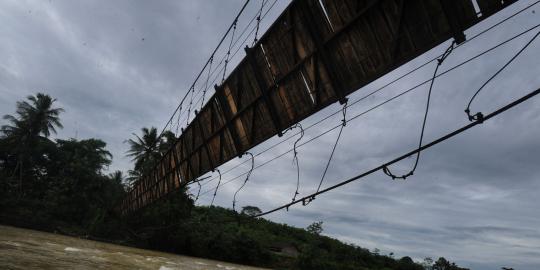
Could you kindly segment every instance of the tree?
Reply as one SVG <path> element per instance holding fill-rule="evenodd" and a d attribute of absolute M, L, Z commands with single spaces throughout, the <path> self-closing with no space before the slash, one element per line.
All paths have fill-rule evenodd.
<path fill-rule="evenodd" d="M 434 262 L 433 263 L 433 259 L 429 257 L 426 257 L 422 263 L 421 263 L 423 267 L 427 270 L 431 270 Z"/>
<path fill-rule="evenodd" d="M 35 155 L 35 148 L 39 142 L 47 139 L 52 133 L 57 133 L 56 128 L 63 128 L 59 117 L 60 113 L 64 111 L 62 108 L 54 108 L 53 105 L 56 100 L 45 94 L 39 93 L 34 96 L 27 96 L 28 101 L 20 101 L 16 103 L 16 116 L 6 114 L 3 118 L 11 124 L 2 126 L 1 129 L 5 143 L 6 143 L 16 157 L 17 161 L 14 171 L 18 169 L 19 177 L 19 188 L 22 194 L 22 181 L 25 169 L 32 166 L 32 156 Z"/>
<path fill-rule="evenodd" d="M 432 269 L 435 270 L 468 270 L 467 268 L 463 268 L 459 267 L 454 263 L 452 261 L 452 263 L 447 260 L 443 257 L 441 257 L 433 264 Z"/>
<path fill-rule="evenodd" d="M 127 157 L 132 157 L 132 159 L 135 163 L 134 170 L 139 173 L 143 174 L 151 169 L 154 165 L 157 160 L 161 157 L 160 146 L 160 139 L 158 136 L 156 127 L 151 127 L 150 129 L 146 128 L 141 128 L 142 136 L 134 135 L 136 139 L 127 139 L 130 148 L 127 153 Z"/>
<path fill-rule="evenodd" d="M 262 212 L 258 207 L 254 206 L 244 206 L 246 207 L 242 207 L 241 215 L 242 214 L 244 214 L 250 216 L 255 216 L 261 214 Z"/>
<path fill-rule="evenodd" d="M 124 180 L 123 172 L 119 170 L 116 171 L 108 175 L 111 180 L 112 181 L 119 184 L 122 184 Z"/>
<path fill-rule="evenodd" d="M 417 264 L 413 261 L 411 257 L 407 256 L 404 256 L 406 257 L 402 257 L 398 262 L 398 266 L 397 269 L 400 270 L 424 270 L 425 268 L 421 265 Z"/>
<path fill-rule="evenodd" d="M 319 235 L 322 233 L 323 229 L 322 227 L 323 221 L 319 221 L 311 224 L 306 228 L 307 231 L 314 234 Z"/>
<path fill-rule="evenodd" d="M 110 193 L 114 191 L 117 194 L 121 194 L 122 189 L 120 184 L 116 184 L 103 174 L 104 169 L 112 162 L 112 156 L 110 152 L 106 150 L 106 143 L 99 139 L 75 140 L 76 139 L 64 140 L 58 139 L 56 145 L 56 150 L 50 153 L 51 164 L 47 165 L 48 175 L 48 182 L 55 188 L 48 191 L 49 201 L 55 201 L 60 206 L 55 210 L 59 216 L 67 217 L 72 221 L 81 224 L 90 219 L 103 209 L 108 207 L 112 207 L 112 201 L 117 199 L 115 194 Z"/>
<path fill-rule="evenodd" d="M 168 131 L 163 132 L 162 137 L 159 143 L 159 146 L 161 154 L 164 155 L 173 147 L 176 142 L 177 138 L 175 134 L 171 131 L 167 130 Z"/>
<path fill-rule="evenodd" d="M 17 108 L 16 113 L 18 117 L 11 115 L 5 115 L 4 119 L 8 120 L 11 124 L 2 126 L 2 131 L 6 137 L 19 137 L 14 139 L 25 140 L 34 139 L 41 134 L 45 137 L 49 137 L 51 132 L 56 134 L 56 128 L 63 128 L 59 117 L 60 113 L 64 111 L 62 108 L 53 108 L 53 104 L 56 100 L 46 94 L 39 93 L 35 96 L 28 96 L 27 98 L 31 103 L 24 101 L 19 101 L 16 106 Z"/>

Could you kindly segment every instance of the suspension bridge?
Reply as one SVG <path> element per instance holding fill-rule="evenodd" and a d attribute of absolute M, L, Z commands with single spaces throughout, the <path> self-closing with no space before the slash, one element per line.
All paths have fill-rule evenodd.
<path fill-rule="evenodd" d="M 239 177 L 246 176 L 245 183 L 254 168 L 253 155 L 249 150 L 274 136 L 280 136 L 298 126 L 301 130 L 296 135 L 311 127 L 302 128 L 298 123 L 338 101 L 343 107 L 331 115 L 343 113 L 343 122 L 327 130 L 344 129 L 347 123 L 363 114 L 347 117 L 346 109 L 359 101 L 348 101 L 348 95 L 428 51 L 450 39 L 455 40 L 446 52 L 419 67 L 436 61 L 440 64 L 453 50 L 488 31 L 538 2 L 533 4 L 473 37 L 464 36 L 466 30 L 517 1 L 483 0 L 319 0 L 293 0 L 262 36 L 258 37 L 260 22 L 274 5 L 270 0 L 263 0 L 257 13 L 242 31 L 238 27 L 241 16 L 250 0 L 244 4 L 169 120 L 163 130 L 176 130 L 178 138 L 174 145 L 151 171 L 135 182 L 118 209 L 122 214 L 132 213 L 192 183 L 200 183 L 200 177 L 233 159 L 247 154 L 251 157 L 252 169 Z M 335 185 L 321 190 L 322 179 L 316 192 L 287 204 L 266 212 L 261 215 L 287 208 L 298 203 L 308 204 L 316 196 L 380 170 L 393 178 L 405 178 L 413 174 L 416 166 L 406 175 L 393 175 L 388 166 L 410 156 L 417 155 L 417 162 L 421 151 L 492 118 L 538 94 L 538 89 L 489 114 L 467 112 L 472 123 L 424 145 L 421 137 L 418 147 L 397 158 Z M 537 29 L 539 24 L 467 60 L 438 75 L 436 68 L 432 78 L 374 107 L 378 107 L 422 85 L 432 84 L 436 78 L 477 58 L 514 38 Z M 253 44 L 244 48 L 245 56 L 233 70 L 227 73 L 229 63 L 253 32 Z M 214 197 L 221 184 L 222 173 L 218 171 L 220 176 L 216 190 L 210 189 L 202 193 L 214 192 Z M 220 60 L 217 54 L 219 48 L 224 48 L 225 54 Z M 282 154 L 296 152 L 297 140 L 294 148 Z M 516 56 L 520 53 L 536 38 L 537 34 Z M 363 99 L 375 93 L 379 89 L 365 95 Z M 213 89 L 214 93 L 207 98 L 208 91 Z M 429 97 L 424 124 L 429 109 Z M 279 144 L 295 136 L 284 138 Z M 515 56 L 501 70 L 512 62 Z M 271 160 L 257 166 L 268 164 Z"/>

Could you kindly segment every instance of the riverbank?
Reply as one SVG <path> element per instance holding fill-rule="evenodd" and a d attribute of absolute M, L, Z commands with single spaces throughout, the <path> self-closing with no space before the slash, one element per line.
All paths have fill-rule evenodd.
<path fill-rule="evenodd" d="M 264 269 L 217 261 L 129 247 L 66 236 L 62 235 L 0 225 L 0 249 L 2 253 L 0 257 L 0 265 L 6 269 L 16 270 L 21 269 L 92 269 L 134 269 L 171 270 L 175 269 L 190 270 L 194 269 L 247 270 Z"/>

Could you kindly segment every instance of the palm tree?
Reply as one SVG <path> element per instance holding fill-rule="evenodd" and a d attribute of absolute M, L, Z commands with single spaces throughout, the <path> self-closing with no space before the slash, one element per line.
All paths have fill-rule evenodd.
<path fill-rule="evenodd" d="M 1 129 L 4 138 L 9 145 L 12 151 L 17 157 L 17 164 L 13 173 L 19 169 L 19 186 L 22 192 L 23 164 L 27 161 L 31 161 L 29 159 L 38 142 L 43 139 L 47 139 L 52 133 L 57 134 L 56 128 L 63 128 L 59 117 L 60 113 L 64 111 L 62 108 L 54 108 L 53 104 L 56 100 L 46 94 L 38 93 L 34 96 L 27 96 L 28 101 L 19 101 L 16 105 L 16 116 L 6 114 L 3 118 L 11 124 L 2 126 Z"/>
<path fill-rule="evenodd" d="M 126 184 L 130 184 L 128 178 L 126 178 L 123 172 L 119 170 L 117 170 L 112 173 L 109 174 L 109 179 L 117 186 L 121 186 L 124 191 L 126 188 Z"/>
<path fill-rule="evenodd" d="M 110 180 L 116 183 L 121 184 L 122 184 L 124 180 L 124 176 L 122 171 L 118 170 L 111 173 L 109 175 Z"/>
<path fill-rule="evenodd" d="M 157 130 L 154 126 L 149 129 L 147 128 L 142 128 L 142 136 L 134 135 L 136 139 L 132 139 L 126 140 L 130 148 L 127 152 L 127 156 L 132 158 L 135 163 L 134 169 L 139 172 L 144 174 L 144 172 L 148 171 L 161 156 L 160 149 L 160 145 L 161 141 L 157 134 Z"/>
<path fill-rule="evenodd" d="M 35 96 L 28 96 L 27 98 L 31 103 L 24 101 L 19 101 L 16 106 L 17 108 L 16 113 L 18 117 L 11 115 L 5 115 L 4 119 L 8 120 L 11 124 L 2 126 L 2 131 L 6 137 L 18 136 L 19 141 L 36 139 L 39 135 L 43 135 L 46 138 L 50 136 L 51 132 L 55 134 L 57 133 L 56 128 L 63 128 L 59 117 L 60 113 L 64 111 L 62 108 L 53 108 L 53 104 L 56 100 L 45 94 L 39 93 Z"/>

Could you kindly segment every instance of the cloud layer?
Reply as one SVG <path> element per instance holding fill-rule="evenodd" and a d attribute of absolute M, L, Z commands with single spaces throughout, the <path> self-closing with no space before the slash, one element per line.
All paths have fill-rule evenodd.
<path fill-rule="evenodd" d="M 103 138 L 114 155 L 113 169 L 128 170 L 131 165 L 124 156 L 127 146 L 123 141 L 144 126 L 162 127 L 230 23 L 243 1 L 142 1 L 86 2 L 62 0 L 40 1 L 7 0 L 0 2 L 0 114 L 14 113 L 14 102 L 39 91 L 51 94 L 67 112 L 63 115 L 64 128 L 57 137 Z M 519 269 L 537 269 L 540 263 L 540 218 L 538 210 L 540 183 L 540 99 L 532 99 L 521 106 L 422 153 L 419 166 L 414 176 L 404 181 L 393 181 L 380 172 L 321 196 L 306 207 L 297 206 L 268 216 L 271 220 L 304 227 L 317 220 L 323 220 L 326 234 L 370 249 L 378 248 L 387 254 L 393 252 L 398 256 L 408 255 L 417 258 L 444 256 L 471 269 L 497 269 L 504 265 Z M 427 94 L 426 84 L 397 100 L 352 121 L 345 128 L 323 186 L 327 186 L 376 166 L 414 148 L 417 143 Z M 429 141 L 468 122 L 463 111 L 474 91 L 529 40 L 536 32 L 532 32 L 436 80 L 427 125 L 425 141 Z M 540 41 L 537 41 L 482 92 L 473 104 L 472 110 L 487 113 L 540 86 Z M 256 205 L 265 210 L 290 201 L 296 187 L 296 169 L 290 154 L 256 170 L 238 198 L 240 205 Z M 442 71 L 540 22 L 536 6 L 457 50 L 443 63 Z M 299 148 L 301 175 L 300 193 L 305 196 L 316 189 L 337 134 L 337 130 Z M 434 68 L 432 64 L 386 88 L 376 95 L 356 104 L 348 110 L 348 115 L 353 116 L 430 77 Z M 353 101 L 441 53 L 449 44 L 443 44 L 386 76 L 359 90 L 349 98 Z M 470 37 L 532 2 L 520 1 L 507 9 L 465 33 Z M 218 205 L 232 208 L 232 196 L 245 178 L 241 177 L 221 187 L 216 200 Z M 307 131 L 303 142 L 340 122 L 340 114 Z M 256 166 L 289 149 L 294 140 L 289 141 L 255 159 Z M 283 9 L 289 1 L 279 1 L 262 24 L 264 30 Z M 301 123 L 306 126 L 341 108 L 337 103 Z M 415 161 L 413 157 L 391 167 L 395 172 L 406 172 Z M 245 164 L 223 176 L 224 182 L 249 169 Z M 244 23 L 257 11 L 259 2 L 255 1 L 248 8 Z M 258 153 L 279 140 L 274 138 L 251 151 Z M 207 192 L 198 203 L 209 204 L 213 192 Z M 235 160 L 221 167 L 223 172 L 244 160 Z M 214 189 L 217 180 L 203 186 L 203 191 Z M 232 63 L 242 57 L 242 50 Z"/>

